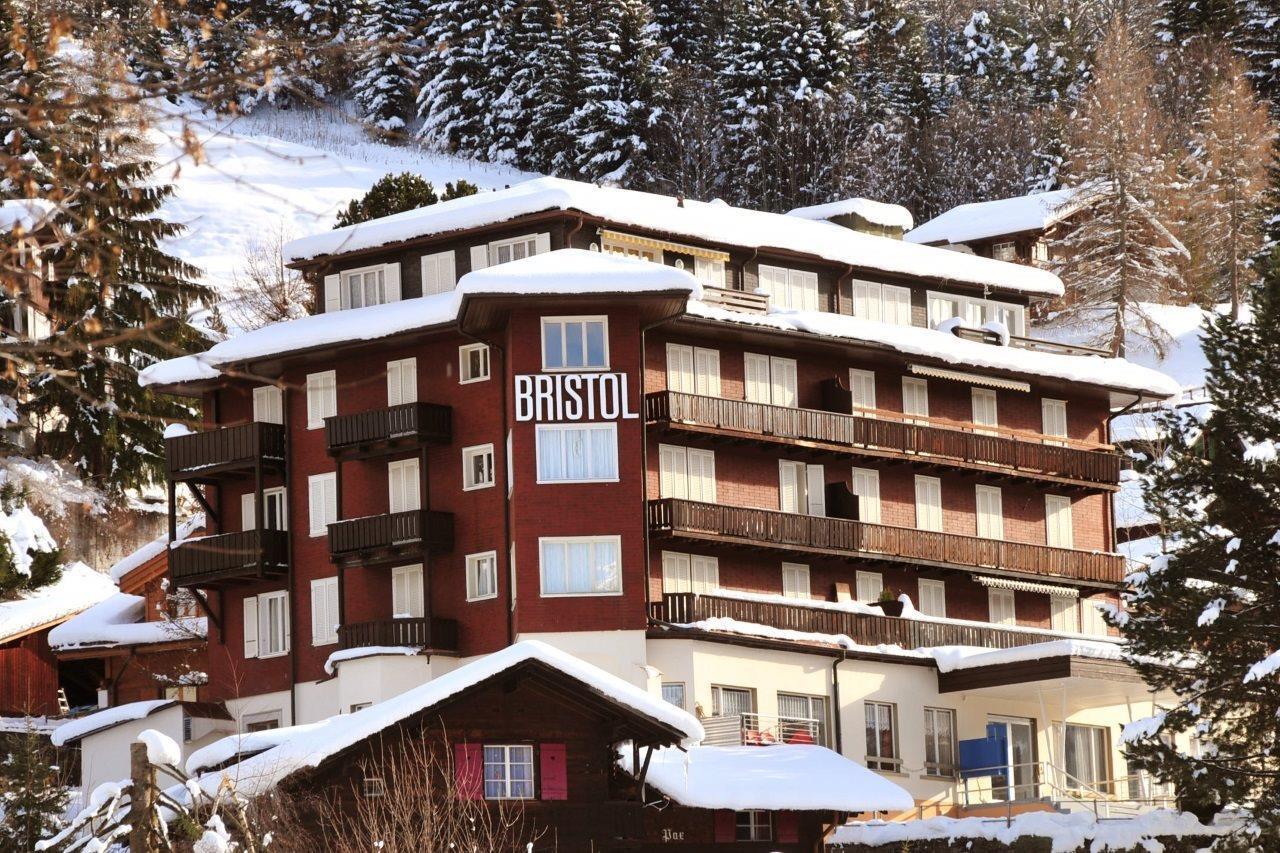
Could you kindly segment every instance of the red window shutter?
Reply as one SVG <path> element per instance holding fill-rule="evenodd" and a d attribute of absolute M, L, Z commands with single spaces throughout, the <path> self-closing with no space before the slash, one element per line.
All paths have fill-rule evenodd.
<path fill-rule="evenodd" d="M 483 799 L 483 745 L 460 743 L 454 745 L 455 781 L 459 798 L 464 799 Z"/>
<path fill-rule="evenodd" d="M 776 831 L 777 841 L 783 843 L 799 843 L 799 825 L 797 812 L 789 811 L 782 811 L 774 813 L 774 822 Z"/>
<path fill-rule="evenodd" d="M 567 782 L 566 745 L 562 743 L 542 743 L 539 750 L 540 758 L 541 800 L 568 800 Z"/>
<path fill-rule="evenodd" d="M 736 824 L 735 813 L 731 810 L 718 810 L 715 814 L 715 825 L 714 838 L 716 843 L 731 842 L 736 841 Z"/>

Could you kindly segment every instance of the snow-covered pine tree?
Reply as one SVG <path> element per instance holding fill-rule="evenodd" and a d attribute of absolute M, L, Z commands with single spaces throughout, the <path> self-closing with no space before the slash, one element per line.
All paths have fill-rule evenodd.
<path fill-rule="evenodd" d="M 271 58 L 262 62 L 261 72 L 253 75 L 260 82 L 243 101 L 248 108 L 267 102 L 278 105 L 317 103 L 342 85 L 345 72 L 345 54 L 342 39 L 344 23 L 347 19 L 347 4 L 340 0 L 258 0 L 252 12 L 263 28 L 258 43 L 262 54 Z"/>
<path fill-rule="evenodd" d="M 572 119 L 586 102 L 582 85 L 589 33 L 594 24 L 591 3 L 580 0 L 535 0 L 528 8 L 545 3 L 546 12 L 551 13 L 550 27 L 535 59 L 531 59 L 521 87 L 522 95 L 529 107 L 527 136 L 517 141 L 517 165 L 530 170 L 567 177 L 575 176 L 577 167 L 578 141 L 574 135 Z"/>
<path fill-rule="evenodd" d="M 666 119 L 659 124 L 654 157 L 658 180 L 663 192 L 703 200 L 724 196 L 724 169 L 721 164 L 722 147 L 721 143 L 720 106 L 712 73 L 706 67 L 689 63 L 674 63 L 670 68 L 670 98 Z"/>
<path fill-rule="evenodd" d="M 356 43 L 351 47 L 356 67 L 354 91 L 361 119 L 372 132 L 393 138 L 402 137 L 420 87 L 417 75 L 420 64 L 416 54 L 422 50 L 419 30 L 420 14 L 411 0 L 364 0 Z"/>
<path fill-rule="evenodd" d="M 650 148 L 666 107 L 668 79 L 656 31 L 645 0 L 606 0 L 598 7 L 600 15 L 586 54 L 583 93 L 585 100 L 570 122 L 580 144 L 577 163 L 577 173 L 586 180 L 619 184 L 638 189 L 649 188 L 656 182 Z"/>
<path fill-rule="evenodd" d="M 254 73 L 259 71 L 261 62 L 251 50 L 251 41 L 259 28 L 252 13 L 259 11 L 251 0 L 187 0 L 186 4 L 173 11 L 171 20 L 186 81 L 184 87 L 211 109 L 221 112 L 234 111 L 256 98 L 257 74 L 250 74 L 246 66 L 252 63 Z"/>
<path fill-rule="evenodd" d="M 1235 27 L 1240 4 L 1235 0 L 1158 0 L 1158 17 L 1155 22 L 1154 35 L 1162 50 L 1175 50 L 1186 46 L 1197 40 L 1223 41 Z"/>
<path fill-rule="evenodd" d="M 154 163 L 146 159 L 135 122 L 118 113 L 119 105 L 97 92 L 60 127 L 57 141 L 62 151 L 51 196 L 61 202 L 60 224 L 66 234 L 55 260 L 58 278 L 64 282 L 54 322 L 55 346 L 38 353 L 31 383 L 36 392 L 21 408 L 39 423 L 34 450 L 72 465 L 91 482 L 112 493 L 156 481 L 162 473 L 164 423 L 193 418 L 191 405 L 139 386 L 136 373 L 157 360 L 205 348 L 209 341 L 190 324 L 189 311 L 213 301 L 210 289 L 193 281 L 199 270 L 166 253 L 160 242 L 181 233 L 183 228 L 156 215 L 174 188 L 157 179 Z"/>
<path fill-rule="evenodd" d="M 1125 728 L 1129 764 L 1177 786 L 1182 807 L 1205 817 L 1230 802 L 1248 807 L 1261 834 L 1215 844 L 1214 849 L 1265 851 L 1280 847 L 1280 780 L 1275 771 L 1280 751 L 1280 651 L 1275 628 L 1280 619 L 1280 487 L 1280 370 L 1280 278 L 1273 269 L 1253 295 L 1251 322 L 1220 314 L 1208 324 L 1202 349 L 1209 363 L 1206 380 L 1210 404 L 1207 418 L 1188 410 L 1172 410 L 1164 419 L 1167 453 L 1141 466 L 1147 506 L 1157 515 L 1166 534 L 1165 554 L 1130 576 L 1125 611 L 1114 618 L 1127 641 L 1129 661 L 1153 690 L 1174 694 L 1175 701 Z M 1172 738 L 1186 734 L 1198 741 L 1198 748 L 1187 749 Z"/>
<path fill-rule="evenodd" d="M 497 84 L 490 75 L 491 47 L 496 29 L 504 25 L 503 12 L 509 5 L 503 0 L 445 0 L 436 10 L 424 39 L 423 64 L 419 74 L 424 83 L 417 102 L 417 112 L 422 121 L 419 137 L 452 153 L 480 155 L 488 149 L 487 122 L 495 95 L 491 86 Z"/>
<path fill-rule="evenodd" d="M 1162 222 L 1172 185 L 1172 158 L 1164 142 L 1163 118 L 1152 96 L 1154 70 L 1148 56 L 1134 42 L 1125 26 L 1117 24 L 1107 33 L 1099 47 L 1092 82 L 1083 95 L 1070 131 L 1068 157 L 1062 171 L 1063 184 L 1077 189 L 1079 202 L 1089 211 L 1060 241 L 1057 270 L 1068 290 L 1064 310 L 1057 319 L 1083 322 L 1096 332 L 1090 339 L 1117 355 L 1124 355 L 1127 335 L 1133 335 L 1160 349 L 1164 343 L 1163 332 L 1146 311 L 1143 303 L 1165 301 L 1182 287 L 1178 262 L 1186 251 Z"/>
<path fill-rule="evenodd" d="M 0 763 L 0 851 L 35 851 L 37 842 L 55 832 L 62 826 L 69 795 L 69 785 L 57 762 L 57 756 L 46 735 L 38 733 L 28 720 L 27 730 L 6 736 L 8 750 Z"/>
<path fill-rule="evenodd" d="M 1019 69 L 1018 47 L 1027 41 L 1027 37 L 1015 28 L 1014 21 L 997 10 L 994 14 L 985 10 L 979 10 L 972 13 L 958 40 L 960 53 L 958 74 L 959 88 L 971 96 L 998 93 L 1007 101 L 1016 100 L 1016 89 L 1021 89 L 1026 79 Z"/>
<path fill-rule="evenodd" d="M 1274 0 L 1238 0 L 1237 23 L 1231 39 L 1236 49 L 1250 65 L 1249 77 L 1258 91 L 1270 104 L 1273 115 L 1280 115 L 1280 27 L 1277 20 L 1278 13 Z"/>
<path fill-rule="evenodd" d="M 129 0 L 129 2 L 119 2 L 116 23 L 119 33 L 126 34 L 121 40 L 130 46 L 125 57 L 134 80 L 149 96 L 164 95 L 176 98 L 172 91 L 177 77 L 173 63 L 173 38 L 167 9 L 161 0 Z"/>
<path fill-rule="evenodd" d="M 724 15 L 722 4 L 705 0 L 656 0 L 652 3 L 654 22 L 658 25 L 660 42 L 667 47 L 670 62 L 706 67 L 715 56 L 717 35 L 723 31 Z"/>
<path fill-rule="evenodd" d="M 0 0 L 0 86 L 6 94 L 0 110 L 0 198 L 33 198 L 45 196 L 48 191 L 52 166 L 57 155 L 52 137 L 62 116 L 57 104 L 65 81 L 65 71 L 58 56 L 51 51 L 47 17 L 31 5 Z"/>

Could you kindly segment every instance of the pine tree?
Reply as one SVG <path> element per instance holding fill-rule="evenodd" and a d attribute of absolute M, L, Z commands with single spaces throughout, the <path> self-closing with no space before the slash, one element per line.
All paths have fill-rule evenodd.
<path fill-rule="evenodd" d="M 221 112 L 234 112 L 257 99 L 256 89 L 262 83 L 257 77 L 263 66 L 253 49 L 255 23 L 252 13 L 259 10 L 251 0 L 189 0 L 174 13 L 172 24 L 185 78 L 184 87 L 211 109 Z"/>
<path fill-rule="evenodd" d="M 61 150 L 53 197 L 61 202 L 60 225 L 65 232 L 56 260 L 59 277 L 65 281 L 55 320 L 55 346 L 41 353 L 33 370 L 32 386 L 36 391 L 22 409 L 40 424 L 35 451 L 69 463 L 90 481 L 112 493 L 153 482 L 161 476 L 163 423 L 193 417 L 191 405 L 139 386 L 136 373 L 155 361 L 204 348 L 209 342 L 188 323 L 189 312 L 201 302 L 213 302 L 211 290 L 192 281 L 198 271 L 162 250 L 160 243 L 181 233 L 183 228 L 155 215 L 174 188 L 156 180 L 155 165 L 145 158 L 135 126 L 118 113 L 118 106 L 99 91 L 58 130 Z"/>
<path fill-rule="evenodd" d="M 417 36 L 418 14 L 410 0 L 366 0 L 360 20 L 358 39 L 355 49 L 356 79 L 354 89 L 361 118 L 368 127 L 378 133 L 395 138 L 402 135 L 421 84 L 417 76 L 419 63 L 415 54 L 421 50 L 420 40 Z"/>
<path fill-rule="evenodd" d="M 1199 39 L 1206 39 L 1216 42 L 1222 41 L 1235 28 L 1238 3 L 1233 0 L 1159 0 L 1159 16 L 1155 23 L 1155 38 L 1171 50 L 1185 47 Z"/>
<path fill-rule="evenodd" d="M 504 0 L 447 0 L 439 6 L 426 34 L 421 75 L 424 85 L 418 99 L 418 114 L 422 121 L 420 136 L 426 141 L 453 153 L 466 155 L 486 153 L 488 146 L 487 120 L 496 95 L 491 87 L 496 83 L 490 75 L 491 46 L 496 30 L 503 25 Z"/>
<path fill-rule="evenodd" d="M 266 38 L 259 41 L 272 60 L 263 64 L 261 84 L 243 101 L 250 108 L 264 102 L 285 106 L 295 103 L 316 104 L 342 85 L 345 74 L 345 54 L 342 36 L 347 15 L 346 4 L 339 0 L 259 0 L 252 8 L 263 28 Z"/>
<path fill-rule="evenodd" d="M 1171 156 L 1164 142 L 1164 121 L 1151 95 L 1155 69 L 1121 24 L 1108 31 L 1098 51 L 1093 81 L 1083 96 L 1071 130 L 1069 154 L 1063 169 L 1063 183 L 1077 189 L 1079 202 L 1089 212 L 1061 241 L 1057 268 L 1069 292 L 1063 319 L 1084 320 L 1097 331 L 1092 340 L 1118 355 L 1124 355 L 1126 334 L 1132 334 L 1161 349 L 1163 332 L 1145 311 L 1144 302 L 1162 301 L 1182 287 L 1178 261 L 1186 252 L 1161 221 L 1172 185 Z"/>
<path fill-rule="evenodd" d="M 535 72 L 529 78 L 525 97 L 530 104 L 528 135 L 518 143 L 517 165 L 535 171 L 567 177 L 577 176 L 580 142 L 575 135 L 574 118 L 585 106 L 586 100 L 583 82 L 585 78 L 590 37 L 594 27 L 594 4 L 587 0 L 557 0 L 553 24 L 538 55 Z"/>
<path fill-rule="evenodd" d="M 1166 539 L 1165 554 L 1131 576 L 1126 610 L 1115 619 L 1127 641 L 1129 661 L 1152 690 L 1174 695 L 1151 718 L 1131 724 L 1126 731 L 1128 763 L 1177 786 L 1182 806 L 1204 818 L 1229 803 L 1246 804 L 1260 833 L 1225 849 L 1274 850 L 1280 843 L 1280 779 L 1274 771 L 1280 755 L 1280 658 L 1275 627 L 1280 621 L 1280 463 L 1280 371 L 1280 278 L 1271 272 L 1254 295 L 1252 322 L 1219 315 L 1208 324 L 1202 348 L 1209 364 L 1206 380 L 1210 403 L 1207 417 L 1194 415 L 1195 410 L 1171 411 L 1162 422 L 1169 446 L 1165 455 L 1142 466 L 1147 506 L 1159 517 Z M 1176 748 L 1171 737 L 1186 732 L 1198 741 L 1199 749 Z"/>
<path fill-rule="evenodd" d="M 1280 27 L 1277 23 L 1277 10 L 1273 0 L 1238 0 L 1236 29 L 1232 34 L 1232 43 L 1250 66 L 1248 76 L 1262 97 L 1268 101 L 1274 116 L 1280 116 Z"/>
<path fill-rule="evenodd" d="M 397 174 L 388 174 L 375 183 L 362 198 L 350 201 L 347 208 L 338 215 L 334 227 L 343 227 L 457 198 L 476 194 L 479 188 L 465 180 L 447 184 L 443 193 L 438 195 L 432 183 L 413 173 L 406 172 Z"/>
<path fill-rule="evenodd" d="M 27 731 L 8 736 L 8 751 L 0 765 L 0 851 L 35 851 L 37 842 L 61 828 L 69 796 L 69 788 L 57 762 L 57 757 L 46 736 L 37 733 L 28 720 Z"/>
<path fill-rule="evenodd" d="M 52 138 L 63 116 L 61 92 L 65 83 L 65 71 L 56 53 L 52 50 L 47 18 L 35 6 L 14 4 L 11 0 L 0 0 L 0 83 L 7 95 L 0 111 L 0 198 L 33 198 L 47 196 L 53 164 L 58 154 Z"/>
<path fill-rule="evenodd" d="M 712 61 L 716 51 L 717 34 L 723 31 L 724 16 L 721 4 L 704 0 L 657 0 L 652 4 L 654 21 L 658 28 L 660 42 L 667 47 L 670 62 L 705 67 Z"/>

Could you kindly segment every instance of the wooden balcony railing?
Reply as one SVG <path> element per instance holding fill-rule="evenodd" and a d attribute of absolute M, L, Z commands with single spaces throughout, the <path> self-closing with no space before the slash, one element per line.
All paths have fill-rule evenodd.
<path fill-rule="evenodd" d="M 742 312 L 762 315 L 767 313 L 768 301 L 768 296 L 764 294 L 737 290 L 726 288 L 704 285 L 703 290 L 703 301 L 709 304 L 716 305 L 731 310 Z"/>
<path fill-rule="evenodd" d="M 448 444 L 451 440 L 451 408 L 443 405 L 417 402 L 384 408 L 325 418 L 326 441 L 329 453 L 334 456 L 357 455 L 380 451 L 385 452 L 405 447 L 426 444 Z"/>
<path fill-rule="evenodd" d="M 649 528 L 656 533 L 729 542 L 738 544 L 822 554 L 904 562 L 948 568 L 977 569 L 994 573 L 1060 578 L 1091 585 L 1116 586 L 1123 582 L 1124 564 L 1121 555 L 996 540 L 957 534 L 873 524 L 843 519 L 714 504 L 667 498 L 648 503 Z"/>
<path fill-rule="evenodd" d="M 328 525 L 328 537 L 331 556 L 334 561 L 346 564 L 369 565 L 388 561 L 425 550 L 432 553 L 445 553 L 453 548 L 453 517 L 451 513 L 427 510 L 412 510 L 339 521 Z"/>
<path fill-rule="evenodd" d="M 285 453 L 285 431 L 281 424 L 254 422 L 235 426 L 230 426 L 164 439 L 168 477 L 175 480 L 207 479 L 219 474 L 250 469 L 261 463 L 265 467 L 274 469 L 283 465 Z"/>
<path fill-rule="evenodd" d="M 1002 469 L 1030 476 L 1047 476 L 1091 484 L 1113 486 L 1119 482 L 1121 456 L 1109 450 L 1081 448 L 1063 440 L 1004 430 L 990 435 L 975 427 L 970 429 L 910 422 L 882 417 L 787 407 L 667 391 L 648 394 L 645 400 L 646 421 L 676 426 L 683 425 L 764 441 L 818 443 L 847 451 L 889 455 Z"/>
<path fill-rule="evenodd" d="M 650 618 L 657 622 L 687 624 L 715 618 L 727 618 L 743 622 L 808 633 L 849 636 L 858 645 L 876 646 L 882 644 L 913 648 L 958 645 L 1000 649 L 1058 640 L 1060 636 L 1046 632 L 1014 631 L 993 626 L 946 623 L 876 615 L 866 615 L 827 608 L 756 601 L 690 593 L 663 594 L 661 602 L 650 603 Z"/>
<path fill-rule="evenodd" d="M 284 577 L 288 571 L 288 532 L 268 529 L 260 531 L 251 530 L 204 537 L 185 541 L 172 548 L 169 553 L 170 570 L 174 584 L 181 587 L 215 586 L 219 583 L 257 578 L 270 579 Z"/>
<path fill-rule="evenodd" d="M 455 620 L 432 617 L 428 618 L 396 618 L 355 623 L 339 626 L 338 631 L 340 649 L 363 648 L 381 646 L 417 646 L 438 651 L 458 651 L 459 626 Z"/>

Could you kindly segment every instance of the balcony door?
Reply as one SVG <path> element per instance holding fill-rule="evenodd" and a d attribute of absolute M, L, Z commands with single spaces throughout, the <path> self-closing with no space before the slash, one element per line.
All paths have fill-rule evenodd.
<path fill-rule="evenodd" d="M 1035 797 L 1037 775 L 1034 722 L 1028 719 L 990 716 L 987 725 L 987 736 L 1001 742 L 1004 763 L 1003 772 L 991 777 L 993 799 L 1000 800 L 1029 800 Z"/>
<path fill-rule="evenodd" d="M 263 515 L 264 527 L 269 530 L 287 530 L 287 510 L 285 489 L 280 487 L 263 490 L 264 503 L 263 508 Z M 252 491 L 241 496 L 242 524 L 242 530 L 248 531 L 255 528 L 255 495 Z"/>
<path fill-rule="evenodd" d="M 798 405 L 797 360 L 751 353 L 745 353 L 744 358 L 745 396 L 747 401 L 787 407 L 794 407 Z"/>
<path fill-rule="evenodd" d="M 419 618 L 424 617 L 423 568 L 421 564 L 392 568 L 392 609 L 394 618 Z"/>
<path fill-rule="evenodd" d="M 826 516 L 825 495 L 825 476 L 823 466 L 785 460 L 780 460 L 779 466 L 780 486 L 780 508 L 783 512 L 822 516 Z"/>
<path fill-rule="evenodd" d="M 391 513 L 407 512 L 420 509 L 420 495 L 419 466 L 417 458 L 388 463 L 389 504 Z"/>

